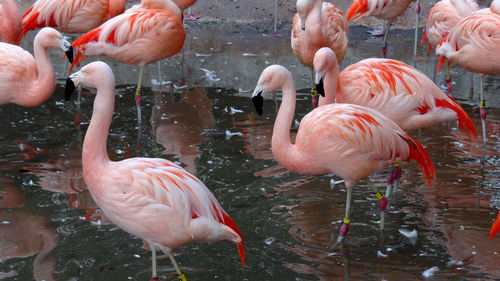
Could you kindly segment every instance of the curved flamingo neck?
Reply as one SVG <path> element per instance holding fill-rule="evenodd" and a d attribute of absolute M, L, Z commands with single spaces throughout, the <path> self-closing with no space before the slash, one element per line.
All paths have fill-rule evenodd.
<path fill-rule="evenodd" d="M 335 100 L 337 92 L 338 87 L 339 71 L 340 73 L 338 62 L 335 55 L 332 56 L 334 61 L 330 66 L 327 71 L 325 75 L 323 83 L 324 83 L 325 97 L 319 97 L 319 106 L 326 104 L 330 104 L 335 103 Z"/>
<path fill-rule="evenodd" d="M 50 97 L 54 91 L 56 83 L 55 78 L 55 73 L 46 47 L 42 46 L 36 39 L 34 45 L 34 54 L 37 72 L 37 79 L 31 83 L 31 89 L 23 96 L 21 101 L 20 100 L 20 105 L 29 106 L 34 106 L 38 105 L 42 103 Z"/>
<path fill-rule="evenodd" d="M 291 143 L 290 136 L 291 122 L 292 124 L 295 109 L 296 97 L 296 89 L 291 75 L 289 75 L 282 86 L 282 100 L 274 126 L 272 138 L 272 151 L 275 158 L 279 163 L 288 169 L 295 170 L 289 165 L 292 165 L 296 156 L 296 151 L 295 146 Z"/>
<path fill-rule="evenodd" d="M 306 40 L 313 44 L 320 44 L 323 38 L 322 33 L 321 24 L 321 20 L 322 0 L 316 0 L 314 6 L 311 10 L 306 19 L 305 26 L 306 26 L 305 33 Z"/>
<path fill-rule="evenodd" d="M 114 111 L 115 98 L 114 93 L 114 79 L 110 79 L 113 81 L 109 81 L 97 87 L 97 94 L 95 99 L 92 117 L 84 139 L 82 157 L 82 161 L 84 178 L 88 185 L 89 186 L 95 186 L 95 184 L 90 183 L 97 177 L 104 166 L 110 162 L 110 160 L 107 154 L 107 139 L 112 118 Z M 105 77 L 104 79 L 109 79 L 109 77 Z"/>

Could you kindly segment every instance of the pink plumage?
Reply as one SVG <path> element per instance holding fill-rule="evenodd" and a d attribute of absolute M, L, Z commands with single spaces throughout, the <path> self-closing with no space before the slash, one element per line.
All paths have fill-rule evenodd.
<path fill-rule="evenodd" d="M 99 61 L 88 64 L 68 79 L 78 85 L 83 84 L 97 89 L 92 118 L 84 140 L 82 158 L 84 179 L 92 196 L 107 218 L 124 230 L 145 240 L 154 249 L 160 249 L 171 256 L 173 249 L 193 241 L 206 242 L 229 240 L 237 244 L 243 266 L 244 266 L 244 244 L 240 231 L 234 222 L 223 209 L 209 189 L 199 180 L 177 165 L 165 159 L 157 158 L 132 158 L 115 162 L 107 157 L 106 142 L 114 108 L 115 94 L 114 76 L 109 66 Z"/>
<path fill-rule="evenodd" d="M 402 128 L 408 132 L 418 128 L 427 127 L 439 122 L 452 121 L 457 120 L 461 129 L 468 133 L 471 137 L 476 138 L 477 134 L 471 119 L 461 106 L 452 98 L 444 93 L 424 74 L 418 70 L 402 62 L 389 59 L 366 59 L 347 67 L 339 74 L 339 68 L 333 50 L 323 48 L 317 52 L 314 63 L 315 70 L 318 74 L 317 80 L 324 79 L 325 98 L 320 97 L 320 105 L 336 102 L 357 104 L 373 108 L 382 113 L 394 121 Z"/>
<path fill-rule="evenodd" d="M 10 103 L 26 106 L 36 106 L 47 100 L 52 94 L 56 85 L 56 80 L 55 73 L 46 49 L 59 49 L 67 52 L 71 46 L 69 42 L 56 30 L 51 28 L 44 28 L 35 36 L 34 43 L 34 57 L 28 52 L 16 45 L 9 44 L 0 42 L 0 105 Z"/>
<path fill-rule="evenodd" d="M 387 19 L 389 20 L 394 19 L 404 13 L 408 7 L 414 0 L 355 0 L 350 6 L 346 16 L 348 20 L 357 20 L 369 16 L 373 16 L 380 19 Z"/>
<path fill-rule="evenodd" d="M 165 1 L 157 0 L 143 0 L 139 6 L 132 7 L 124 13 L 109 20 L 95 29 L 90 31 L 79 38 L 73 43 L 73 47 L 79 50 L 72 65 L 77 65 L 87 56 L 97 56 L 104 55 L 127 64 L 138 65 L 142 66 L 171 56 L 179 52 L 182 48 L 185 38 L 185 31 L 182 24 L 180 10 L 174 3 L 169 0 Z"/>
<path fill-rule="evenodd" d="M 335 7 L 333 4 L 319 0 L 301 1 L 306 3 L 302 5 L 300 0 L 297 3 L 298 12 L 294 17 L 292 23 L 291 43 L 293 51 L 300 62 L 304 65 L 312 68 L 314 55 L 319 48 L 324 47 L 328 47 L 335 50 L 338 61 L 342 61 L 348 44 L 348 23 L 342 11 Z M 302 27 L 306 28 L 303 31 Z"/>
<path fill-rule="evenodd" d="M 110 18 L 122 13 L 125 10 L 126 0 L 38 0 L 25 13 L 22 18 L 23 30 L 19 40 L 23 37 L 25 33 L 36 28 L 49 27 L 53 27 L 65 33 L 81 33 L 86 32 L 98 26 Z"/>
<path fill-rule="evenodd" d="M 0 0 L 0 42 L 4 42 L 12 44 L 16 43 L 22 30 L 21 17 L 19 11 L 15 2 L 15 0 Z"/>

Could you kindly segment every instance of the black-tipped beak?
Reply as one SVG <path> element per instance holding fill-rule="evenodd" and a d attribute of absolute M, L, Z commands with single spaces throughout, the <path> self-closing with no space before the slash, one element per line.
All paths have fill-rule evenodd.
<path fill-rule="evenodd" d="M 71 45 L 68 50 L 65 53 L 67 57 L 69 62 L 72 63 L 73 61 L 73 48 Z"/>
<path fill-rule="evenodd" d="M 304 31 L 305 31 L 305 27 L 301 27 L 301 30 Z"/>
<path fill-rule="evenodd" d="M 319 83 L 317 84 L 316 85 L 316 89 L 319 94 L 323 97 L 325 97 L 325 93 L 324 89 L 323 78 L 321 78 Z"/>
<path fill-rule="evenodd" d="M 252 97 L 252 100 L 255 108 L 258 114 L 261 115 L 263 114 L 263 104 L 264 100 L 262 96 L 262 91 L 259 91 L 256 96 Z"/>
<path fill-rule="evenodd" d="M 71 96 L 75 89 L 75 86 L 73 81 L 68 77 L 66 80 L 65 96 L 65 100 L 68 101 L 70 100 Z"/>

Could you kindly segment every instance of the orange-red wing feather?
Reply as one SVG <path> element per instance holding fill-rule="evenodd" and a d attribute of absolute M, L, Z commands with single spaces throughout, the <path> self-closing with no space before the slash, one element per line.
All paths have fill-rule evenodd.
<path fill-rule="evenodd" d="M 368 13 L 368 0 L 355 0 L 351 5 L 348 10 L 346 17 L 348 21 L 352 18 L 360 17 L 366 13 L 367 11 Z"/>
<path fill-rule="evenodd" d="M 490 231 L 490 240 L 492 240 L 494 236 L 495 236 L 498 231 L 500 231 L 500 212 L 499 210 L 498 216 L 496 220 L 493 224 Z"/>
<path fill-rule="evenodd" d="M 402 136 L 400 133 L 400 137 L 408 143 L 410 150 L 410 154 L 409 159 L 413 159 L 419 163 L 420 168 L 424 174 L 426 179 L 428 181 L 429 189 L 431 186 L 431 180 L 435 180 L 436 176 L 435 173 L 435 169 L 433 164 L 427 152 L 423 146 L 417 141 L 407 134 Z"/>
<path fill-rule="evenodd" d="M 437 108 L 438 107 L 448 108 L 452 110 L 457 114 L 457 118 L 459 123 L 459 127 L 464 131 L 468 133 L 468 135 L 472 137 L 477 138 L 477 133 L 473 123 L 470 117 L 469 116 L 460 105 L 457 101 L 450 97 L 451 102 L 445 100 L 437 99 L 435 100 Z"/>

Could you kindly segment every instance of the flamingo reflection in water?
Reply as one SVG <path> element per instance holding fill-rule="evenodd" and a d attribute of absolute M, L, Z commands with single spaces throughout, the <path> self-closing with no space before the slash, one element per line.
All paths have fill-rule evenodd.
<path fill-rule="evenodd" d="M 51 227 L 48 219 L 25 207 L 26 198 L 17 188 L 13 187 L 8 179 L 0 178 L 0 221 L 3 221 L 0 225 L 0 260 L 5 263 L 7 260 L 15 258 L 25 258 L 35 256 L 33 260 L 33 278 L 38 281 L 44 280 L 49 281 L 55 280 L 53 274 L 55 270 L 55 262 L 53 258 L 48 257 L 49 253 L 58 245 L 58 239 L 55 229 Z M 17 272 L 13 270 L 9 272 L 0 272 L 0 279 L 17 276 Z"/>

